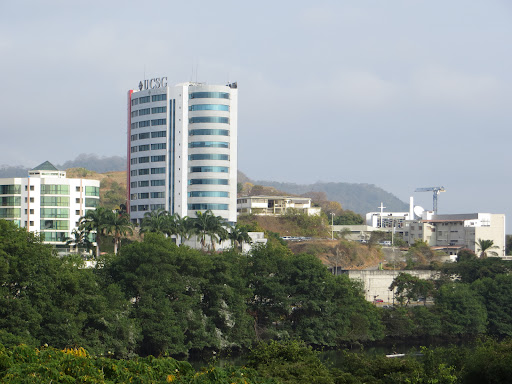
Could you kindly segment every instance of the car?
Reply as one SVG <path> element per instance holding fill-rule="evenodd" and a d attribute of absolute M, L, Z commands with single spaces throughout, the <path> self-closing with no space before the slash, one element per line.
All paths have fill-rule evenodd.
<path fill-rule="evenodd" d="M 377 303 L 383 303 L 384 302 L 383 299 L 375 299 L 374 302 Z"/>

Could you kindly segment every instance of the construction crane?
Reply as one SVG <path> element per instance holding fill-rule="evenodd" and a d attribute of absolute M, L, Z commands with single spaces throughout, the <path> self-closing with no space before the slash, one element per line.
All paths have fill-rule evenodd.
<path fill-rule="evenodd" d="M 414 191 L 417 192 L 428 192 L 432 191 L 433 193 L 433 208 L 434 214 L 437 214 L 437 199 L 440 192 L 444 192 L 446 191 L 444 187 L 426 187 L 424 188 L 418 188 Z"/>

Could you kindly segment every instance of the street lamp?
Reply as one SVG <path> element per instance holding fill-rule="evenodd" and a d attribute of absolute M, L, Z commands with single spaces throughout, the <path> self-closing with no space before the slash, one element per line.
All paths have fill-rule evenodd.
<path fill-rule="evenodd" d="M 333 221 L 335 214 L 336 213 L 331 212 L 331 240 L 335 239 L 334 238 L 334 232 Z"/>

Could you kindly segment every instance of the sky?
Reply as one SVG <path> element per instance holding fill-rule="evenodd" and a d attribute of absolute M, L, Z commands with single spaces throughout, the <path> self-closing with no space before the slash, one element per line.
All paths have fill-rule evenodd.
<path fill-rule="evenodd" d="M 432 208 L 432 193 L 413 193 L 417 187 L 445 186 L 446 191 L 439 196 L 439 213 L 491 212 L 507 214 L 507 233 L 512 233 L 511 179 L 512 141 L 512 3 L 508 0 L 439 0 L 255 1 L 94 1 L 14 1 L 0 0 L 0 107 L 1 119 L 0 164 L 33 167 L 47 160 L 59 165 L 85 152 L 105 156 L 126 156 L 127 90 L 136 88 L 141 79 L 167 76 L 169 85 L 192 80 L 216 85 L 237 81 L 239 89 L 238 145 L 239 169 L 253 179 L 305 183 L 324 181 L 375 184 L 407 202 L 411 196 L 426 209 Z"/>

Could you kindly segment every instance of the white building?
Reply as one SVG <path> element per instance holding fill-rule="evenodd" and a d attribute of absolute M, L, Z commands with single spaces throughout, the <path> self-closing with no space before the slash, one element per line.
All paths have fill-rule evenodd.
<path fill-rule="evenodd" d="M 308 215 L 320 215 L 321 211 L 321 207 L 312 207 L 312 198 L 302 197 L 278 196 L 245 196 L 237 199 L 237 210 L 239 214 L 275 215 L 285 214 L 287 211 L 292 209 L 301 213 L 304 213 Z"/>
<path fill-rule="evenodd" d="M 459 249 L 467 248 L 477 253 L 478 249 L 475 243 L 480 239 L 485 240 L 492 240 L 497 249 L 492 249 L 502 258 L 505 254 L 505 214 L 499 214 L 482 213 L 460 214 L 451 214 L 435 215 L 433 211 L 423 211 L 421 219 L 414 220 L 407 223 L 404 233 L 404 240 L 412 244 L 418 239 L 424 241 L 431 246 L 436 247 L 441 247 L 451 254 L 456 254 Z"/>
<path fill-rule="evenodd" d="M 138 90 L 128 91 L 128 208 L 132 222 L 140 222 L 146 212 L 161 208 L 172 213 L 177 213 L 181 216 L 196 217 L 195 212 L 210 210 L 217 216 L 221 216 L 229 222 L 236 222 L 237 164 L 237 114 L 238 92 L 236 83 L 225 85 L 209 85 L 198 83 L 184 83 L 173 86 L 167 86 L 167 77 L 141 81 Z"/>
<path fill-rule="evenodd" d="M 66 172 L 57 170 L 51 163 L 46 162 L 28 172 L 29 178 L 0 178 L 0 218 L 13 221 L 20 227 L 26 227 L 29 231 L 40 233 L 44 242 L 56 245 L 64 245 L 67 237 L 71 237 L 71 232 L 78 226 L 80 217 L 85 215 L 86 211 L 97 208 L 99 201 L 100 180 L 66 178 Z"/>

